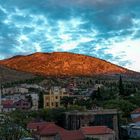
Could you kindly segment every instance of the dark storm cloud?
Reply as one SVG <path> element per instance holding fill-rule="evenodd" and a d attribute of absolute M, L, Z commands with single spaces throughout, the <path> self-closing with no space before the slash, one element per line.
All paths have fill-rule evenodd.
<path fill-rule="evenodd" d="M 86 27 L 91 27 L 92 25 L 96 25 L 99 29 L 104 30 L 113 30 L 118 29 L 129 28 L 132 24 L 133 15 L 128 7 L 133 5 L 136 8 L 140 3 L 140 1 L 134 0 L 117 0 L 119 1 L 113 0 L 76 0 L 78 1 L 72 0 L 45 0 L 41 1 L 35 0 L 14 0 L 14 4 L 12 0 L 6 0 L 3 5 L 6 5 L 3 7 L 11 8 L 16 7 L 20 9 L 28 9 L 31 13 L 42 14 L 45 16 L 49 16 L 53 22 L 54 21 L 60 19 L 65 19 L 65 20 L 70 18 L 73 16 L 81 16 L 87 20 L 89 26 Z M 16 16 L 12 18 L 16 18 L 15 20 L 23 22 L 31 19 L 25 18 L 27 17 Z"/>

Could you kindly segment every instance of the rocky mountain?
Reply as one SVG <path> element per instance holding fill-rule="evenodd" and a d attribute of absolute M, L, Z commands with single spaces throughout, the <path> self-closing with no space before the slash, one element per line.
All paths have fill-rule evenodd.
<path fill-rule="evenodd" d="M 0 61 L 0 65 L 2 65 L 10 68 L 16 70 L 24 72 L 28 72 L 34 74 L 46 76 L 90 76 L 106 74 L 136 74 L 135 72 L 131 71 L 119 66 L 113 64 L 103 60 L 93 57 L 83 55 L 79 54 L 70 53 L 64 52 L 54 52 L 52 53 L 35 53 L 30 55 L 24 56 L 16 56 L 8 59 L 2 60 Z"/>

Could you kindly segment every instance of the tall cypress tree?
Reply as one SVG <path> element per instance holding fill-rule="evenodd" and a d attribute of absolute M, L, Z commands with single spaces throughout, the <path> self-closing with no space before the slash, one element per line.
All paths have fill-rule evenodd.
<path fill-rule="evenodd" d="M 120 96 L 124 96 L 125 92 L 124 94 L 124 87 L 122 79 L 122 76 L 120 74 L 119 85 L 119 94 Z"/>
<path fill-rule="evenodd" d="M 39 95 L 38 108 L 41 109 L 43 108 L 44 104 L 44 95 L 41 91 L 39 94 Z"/>

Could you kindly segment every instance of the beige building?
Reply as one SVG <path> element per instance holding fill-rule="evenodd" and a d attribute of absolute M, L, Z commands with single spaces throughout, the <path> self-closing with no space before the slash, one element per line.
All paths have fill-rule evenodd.
<path fill-rule="evenodd" d="M 60 102 L 63 97 L 68 97 L 69 95 L 66 91 L 66 89 L 65 88 L 57 87 L 52 87 L 44 96 L 44 108 L 54 108 L 61 107 L 61 106 Z"/>

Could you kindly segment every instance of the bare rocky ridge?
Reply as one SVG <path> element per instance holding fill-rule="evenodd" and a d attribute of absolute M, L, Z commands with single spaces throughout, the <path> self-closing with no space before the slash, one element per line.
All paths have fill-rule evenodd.
<path fill-rule="evenodd" d="M 103 60 L 96 58 L 79 54 L 70 53 L 64 52 L 55 52 L 53 53 L 35 53 L 30 55 L 24 56 L 16 56 L 8 59 L 2 60 L 0 62 L 1 65 L 8 67 L 12 69 L 24 72 L 28 72 L 34 74 L 46 76 L 90 76 L 106 74 L 135 74 L 135 72 L 131 71 L 119 66 L 113 64 Z"/>

